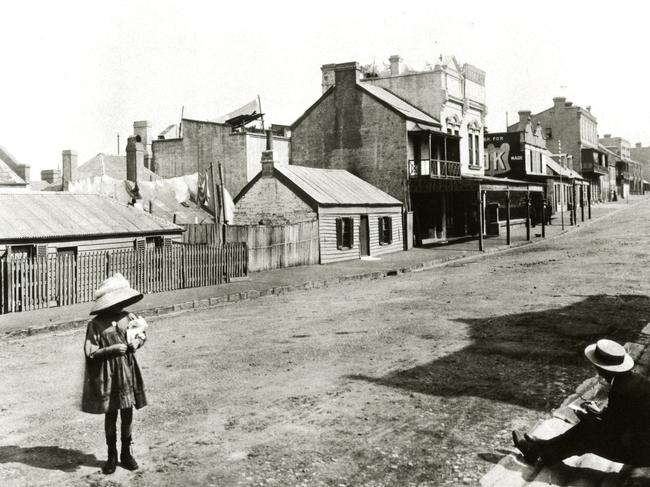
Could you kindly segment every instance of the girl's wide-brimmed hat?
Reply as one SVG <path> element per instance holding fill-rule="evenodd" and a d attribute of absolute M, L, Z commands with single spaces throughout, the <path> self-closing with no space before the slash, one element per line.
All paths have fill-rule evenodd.
<path fill-rule="evenodd" d="M 123 308 L 139 301 L 143 298 L 143 294 L 138 291 L 131 288 L 128 280 L 119 272 L 114 275 L 104 280 L 95 292 L 93 305 L 90 312 L 91 315 L 96 314 L 106 309 L 110 308 L 119 304 Z"/>
<path fill-rule="evenodd" d="M 608 339 L 602 339 L 593 344 L 587 346 L 585 350 L 586 357 L 597 367 L 604 370 L 612 372 L 626 372 L 630 370 L 634 367 L 634 359 L 628 354 L 623 346 L 616 342 Z"/>

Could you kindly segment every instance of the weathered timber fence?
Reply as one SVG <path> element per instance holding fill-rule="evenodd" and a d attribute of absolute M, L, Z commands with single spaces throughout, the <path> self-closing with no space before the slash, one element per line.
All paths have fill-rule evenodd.
<path fill-rule="evenodd" d="M 189 244 L 200 244 L 219 245 L 221 242 L 221 224 L 211 223 L 198 223 L 196 224 L 181 224 L 185 229 L 182 235 L 183 242 Z"/>
<path fill-rule="evenodd" d="M 248 251 L 245 243 L 231 243 L 221 246 L 199 245 L 176 245 L 151 249 L 126 249 L 107 251 L 81 252 L 76 255 L 68 254 L 37 257 L 15 257 L 10 255 L 0 260 L 0 313 L 5 313 L 68 305 L 92 301 L 95 290 L 101 281 L 118 272 L 124 275 L 134 288 L 144 293 L 150 293 L 221 284 L 238 277 L 246 277 L 248 270 Z"/>
<path fill-rule="evenodd" d="M 248 248 L 248 266 L 250 271 L 259 271 L 284 267 L 315 264 L 319 264 L 319 233 L 317 220 L 295 224 L 271 226 L 267 225 L 258 225 L 226 226 L 226 241 L 231 242 L 245 242 Z"/>

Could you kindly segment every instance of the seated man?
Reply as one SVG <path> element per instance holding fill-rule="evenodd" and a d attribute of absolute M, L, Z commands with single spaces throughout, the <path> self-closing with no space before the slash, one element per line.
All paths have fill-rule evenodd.
<path fill-rule="evenodd" d="M 602 411 L 588 403 L 584 404 L 586 412 L 576 412 L 580 420 L 577 424 L 559 436 L 546 440 L 540 439 L 513 431 L 513 441 L 528 463 L 533 464 L 539 459 L 546 465 L 550 466 L 572 456 L 592 453 L 613 461 L 638 466 L 650 466 L 650 381 L 631 371 L 634 365 L 633 360 L 621 345 L 611 340 L 601 339 L 595 344 L 589 345 L 585 350 L 585 355 L 594 365 L 598 373 L 609 389 L 607 407 Z"/>

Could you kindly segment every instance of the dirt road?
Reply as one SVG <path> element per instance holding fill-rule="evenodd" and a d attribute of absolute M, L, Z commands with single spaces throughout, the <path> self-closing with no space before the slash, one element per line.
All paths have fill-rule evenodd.
<path fill-rule="evenodd" d="M 138 353 L 151 404 L 135 414 L 135 453 L 143 468 L 134 473 L 120 469 L 109 478 L 98 471 L 106 456 L 101 416 L 82 414 L 78 407 L 82 374 L 82 330 L 0 342 L 0 485 L 142 486 L 165 485 L 311 485 L 345 486 L 442 485 L 474 485 L 510 445 L 510 429 L 534 424 L 591 373 L 582 356 L 581 348 L 600 335 L 630 341 L 650 319 L 648 258 L 650 254 L 650 205 L 647 201 L 575 233 L 527 249 L 430 271 L 233 304 L 216 309 L 151 321 L 148 345 Z"/>

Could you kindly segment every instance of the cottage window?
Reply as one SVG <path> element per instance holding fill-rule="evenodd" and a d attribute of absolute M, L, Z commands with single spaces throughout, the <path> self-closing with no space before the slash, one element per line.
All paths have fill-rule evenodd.
<path fill-rule="evenodd" d="M 337 249 L 341 250 L 348 249 L 352 248 L 354 240 L 353 231 L 353 218 L 347 217 L 343 218 L 336 218 L 336 225 Z"/>
<path fill-rule="evenodd" d="M 379 245 L 390 245 L 392 242 L 392 217 L 378 217 L 378 223 Z"/>
<path fill-rule="evenodd" d="M 146 248 L 149 249 L 155 249 L 163 247 L 164 243 L 163 237 L 157 236 L 153 237 L 146 237 Z"/>

